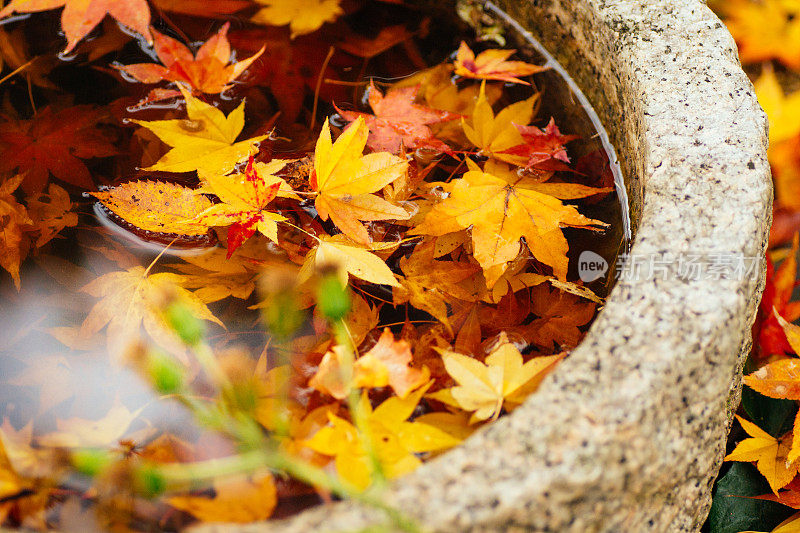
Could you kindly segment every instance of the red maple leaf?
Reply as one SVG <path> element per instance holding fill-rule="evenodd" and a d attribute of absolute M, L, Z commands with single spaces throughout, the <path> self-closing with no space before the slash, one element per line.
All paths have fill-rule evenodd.
<path fill-rule="evenodd" d="M 783 328 L 778 321 L 773 309 L 787 321 L 792 322 L 800 317 L 800 301 L 790 301 L 793 290 L 797 284 L 796 279 L 797 264 L 796 257 L 798 250 L 798 236 L 795 235 L 789 254 L 777 270 L 767 256 L 767 272 L 764 292 L 759 307 L 757 319 L 753 327 L 754 336 L 757 340 L 758 352 L 758 357 L 766 357 L 776 354 L 793 353 L 792 349 L 788 342 Z"/>
<path fill-rule="evenodd" d="M 462 115 L 445 111 L 433 109 L 414 103 L 420 86 L 390 89 L 385 96 L 371 83 L 368 95 L 370 105 L 375 114 L 371 114 L 338 110 L 342 117 L 349 121 L 354 121 L 360 116 L 364 118 L 370 131 L 367 145 L 375 151 L 399 152 L 401 144 L 410 149 L 426 147 L 447 153 L 451 152 L 450 147 L 434 137 L 428 125 L 455 119 Z"/>
<path fill-rule="evenodd" d="M 41 109 L 34 118 L 27 120 L 8 118 L 0 124 L 0 172 L 16 170 L 27 173 L 22 187 L 28 194 L 42 192 L 50 174 L 63 181 L 84 189 L 95 188 L 90 173 L 82 159 L 111 156 L 117 153 L 116 149 L 96 126 L 104 112 L 87 104 L 60 109 L 49 106 Z"/>
<path fill-rule="evenodd" d="M 563 135 L 555 123 L 553 117 L 544 129 L 533 126 L 527 126 L 515 125 L 526 143 L 509 148 L 501 153 L 521 156 L 529 158 L 525 168 L 537 168 L 543 170 L 569 170 L 565 163 L 571 162 L 564 146 L 569 142 L 580 137 L 576 135 Z"/>
<path fill-rule="evenodd" d="M 210 94 L 223 92 L 238 77 L 263 53 L 264 47 L 247 59 L 229 64 L 231 57 L 231 48 L 227 36 L 230 23 L 225 23 L 216 34 L 207 40 L 199 49 L 196 55 L 186 46 L 174 39 L 158 32 L 153 31 L 155 52 L 163 65 L 147 63 L 115 67 L 143 83 L 157 83 L 163 80 L 188 83 L 193 89 Z"/>

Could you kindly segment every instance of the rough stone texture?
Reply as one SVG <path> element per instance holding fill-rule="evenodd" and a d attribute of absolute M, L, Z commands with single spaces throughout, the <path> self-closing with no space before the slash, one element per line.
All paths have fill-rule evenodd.
<path fill-rule="evenodd" d="M 695 531 L 702 525 L 710 505 L 710 487 L 720 465 L 732 410 L 738 402 L 741 366 L 750 341 L 750 330 L 763 280 L 681 280 L 672 264 L 666 278 L 620 282 L 585 340 L 524 405 L 453 450 L 393 485 L 386 499 L 432 531 L 537 531 L 578 532 Z M 772 194 L 766 157 L 766 123 L 750 84 L 740 68 L 732 39 L 716 17 L 699 0 L 506 0 L 501 5 L 556 54 L 586 91 L 608 128 L 627 177 L 636 233 L 632 254 L 645 255 L 664 252 L 764 254 Z M 290 520 L 240 527 L 208 526 L 195 531 L 352 531 L 385 521 L 381 514 L 350 502 L 310 510 Z"/>

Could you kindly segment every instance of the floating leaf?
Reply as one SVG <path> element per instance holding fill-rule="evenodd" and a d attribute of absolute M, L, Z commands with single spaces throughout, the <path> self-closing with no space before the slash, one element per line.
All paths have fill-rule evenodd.
<path fill-rule="evenodd" d="M 207 236 L 209 227 L 207 224 L 192 221 L 197 215 L 213 205 L 205 196 L 195 194 L 194 190 L 175 183 L 152 180 L 136 180 L 101 191 L 87 193 L 98 199 L 102 205 L 119 218 L 141 230 L 146 231 L 187 236 Z"/>
<path fill-rule="evenodd" d="M 269 137 L 264 135 L 237 142 L 236 139 L 244 127 L 244 101 L 226 117 L 222 111 L 195 98 L 179 85 L 181 91 L 186 101 L 187 119 L 148 121 L 132 120 L 137 124 L 150 130 L 172 148 L 153 165 L 144 170 L 154 170 L 174 172 L 190 172 L 196 170 L 211 174 L 225 175 L 229 172 L 241 161 L 253 154 L 255 144 Z"/>

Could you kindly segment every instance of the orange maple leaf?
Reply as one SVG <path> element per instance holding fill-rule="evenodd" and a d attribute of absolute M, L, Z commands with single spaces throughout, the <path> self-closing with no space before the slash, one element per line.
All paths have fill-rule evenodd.
<path fill-rule="evenodd" d="M 552 349 L 554 344 L 558 345 L 561 349 L 575 348 L 584 334 L 578 328 L 587 324 L 594 317 L 596 304 L 590 301 L 586 301 L 575 295 L 542 284 L 531 288 L 531 311 L 539 317 L 531 322 L 525 329 L 534 343 L 545 348 Z"/>
<path fill-rule="evenodd" d="M 150 21 L 150 9 L 146 0 L 13 0 L 0 11 L 0 19 L 15 13 L 26 13 L 44 11 L 64 7 L 61 18 L 61 25 L 67 40 L 67 47 L 64 53 L 69 53 L 78 43 L 85 36 L 100 23 L 107 14 L 111 16 L 123 25 L 146 37 L 150 42 L 151 38 L 149 27 Z"/>
<path fill-rule="evenodd" d="M 19 266 L 27 252 L 27 248 L 23 248 L 23 227 L 33 224 L 25 207 L 16 200 L 14 192 L 20 185 L 24 177 L 22 174 L 0 182 L 0 265 L 11 274 L 18 291 L 20 287 Z"/>
<path fill-rule="evenodd" d="M 468 45 L 462 40 L 454 65 L 455 69 L 455 74 L 463 77 L 488 80 L 494 80 L 531 85 L 527 82 L 522 80 L 518 76 L 527 76 L 546 70 L 546 67 L 539 66 L 520 61 L 508 61 L 509 57 L 514 54 L 517 50 L 503 50 L 491 49 L 480 53 L 477 57 Z"/>
<path fill-rule="evenodd" d="M 425 147 L 444 152 L 451 152 L 450 147 L 434 137 L 428 125 L 460 118 L 462 115 L 434 109 L 415 103 L 420 86 L 396 88 L 389 90 L 384 96 L 371 81 L 368 97 L 374 115 L 356 112 L 338 110 L 342 117 L 351 122 L 360 117 L 364 118 L 370 132 L 367 143 L 368 147 L 375 151 L 398 152 L 402 145 L 410 149 Z"/>
<path fill-rule="evenodd" d="M 119 66 L 114 67 L 143 83 L 152 84 L 163 80 L 188 83 L 192 88 L 204 93 L 215 94 L 226 90 L 266 49 L 262 46 L 258 52 L 246 59 L 230 64 L 231 56 L 231 49 L 227 36 L 230 23 L 225 23 L 216 34 L 207 40 L 194 55 L 190 49 L 178 41 L 154 30 L 154 49 L 162 65 L 147 63 Z"/>
<path fill-rule="evenodd" d="M 8 117 L 0 125 L 0 173 L 18 169 L 26 175 L 21 187 L 29 194 L 42 192 L 50 174 L 63 181 L 84 189 L 95 188 L 87 166 L 80 160 L 115 155 L 117 150 L 96 126 L 103 112 L 87 104 L 58 110 L 51 106 L 40 109 L 34 118 L 27 120 L 19 120 Z"/>
<path fill-rule="evenodd" d="M 412 390 L 416 389 L 428 381 L 431 373 L 424 367 L 420 370 L 411 367 L 412 357 L 410 344 L 404 340 L 396 341 L 393 334 L 389 328 L 385 328 L 377 343 L 371 349 L 356 360 L 352 368 L 352 379 L 350 383 L 345 382 L 343 370 L 344 347 L 337 345 L 327 352 L 320 363 L 318 371 L 309 382 L 309 386 L 340 400 L 346 398 L 352 387 L 373 388 L 390 386 L 399 398 L 404 399 Z"/>

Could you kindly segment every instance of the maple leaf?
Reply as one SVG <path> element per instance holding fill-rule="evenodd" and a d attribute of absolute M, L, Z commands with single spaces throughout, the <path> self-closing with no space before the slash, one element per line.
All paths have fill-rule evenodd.
<path fill-rule="evenodd" d="M 240 476 L 214 482 L 215 498 L 210 498 L 203 496 L 174 496 L 166 499 L 170 506 L 189 513 L 199 520 L 206 522 L 221 522 L 248 523 L 266 519 L 270 517 L 277 503 L 277 492 L 273 478 L 269 473 L 253 480 Z"/>
<path fill-rule="evenodd" d="M 497 418 L 503 408 L 510 411 L 522 403 L 528 395 L 536 389 L 541 381 L 566 354 L 534 357 L 524 365 L 522 355 L 503 331 L 500 336 L 496 345 L 483 363 L 471 357 L 449 351 L 442 352 L 442 358 L 448 373 L 459 385 L 429 394 L 428 397 L 467 411 L 473 412 L 470 423 Z"/>
<path fill-rule="evenodd" d="M 414 103 L 421 86 L 396 88 L 390 89 L 384 96 L 371 81 L 368 96 L 369 103 L 375 115 L 356 112 L 338 110 L 341 116 L 351 122 L 363 116 L 370 132 L 366 145 L 374 151 L 399 152 L 401 145 L 411 150 L 423 147 L 449 153 L 451 148 L 434 137 L 433 133 L 427 125 L 456 119 L 461 116 L 446 111 L 436 110 Z"/>
<path fill-rule="evenodd" d="M 786 2 L 782 0 L 765 0 L 757 2 L 750 0 L 729 0 L 719 5 L 720 10 L 725 14 L 727 27 L 739 45 L 739 57 L 743 63 L 755 63 L 776 59 L 791 69 L 800 69 L 800 20 L 797 16 L 800 12 L 795 2 Z"/>
<path fill-rule="evenodd" d="M 266 7 L 261 7 L 251 19 L 251 21 L 260 24 L 279 26 L 289 25 L 292 38 L 315 31 L 325 23 L 334 21 L 344 12 L 340 6 L 340 0 L 256 0 L 256 3 Z"/>
<path fill-rule="evenodd" d="M 506 152 L 526 142 L 518 128 L 519 125 L 527 125 L 532 119 L 539 97 L 538 93 L 528 99 L 517 102 L 508 106 L 495 115 L 489 102 L 486 97 L 485 82 L 482 82 L 479 94 L 473 110 L 469 125 L 462 117 L 462 129 L 471 143 L 480 149 L 480 154 L 490 156 L 500 160 L 522 166 L 527 164 L 529 157 Z"/>
<path fill-rule="evenodd" d="M 97 198 L 104 207 L 124 221 L 144 231 L 190 236 L 206 236 L 209 229 L 208 225 L 191 220 L 214 204 L 204 196 L 196 194 L 194 190 L 175 183 L 144 180 L 136 180 L 103 191 L 86 193 Z"/>
<path fill-rule="evenodd" d="M 230 23 L 225 23 L 216 34 L 207 40 L 194 55 L 190 49 L 178 41 L 154 30 L 154 51 L 163 65 L 149 63 L 118 66 L 116 68 L 143 83 L 152 84 L 164 80 L 187 83 L 193 88 L 204 93 L 213 94 L 219 93 L 230 87 L 232 82 L 242 74 L 264 51 L 264 47 L 248 58 L 228 65 L 231 58 L 231 49 L 227 36 Z"/>
<path fill-rule="evenodd" d="M 0 266 L 10 273 L 18 290 L 20 290 L 20 281 L 19 270 L 20 264 L 27 250 L 23 248 L 23 234 L 24 226 L 33 224 L 25 207 L 17 202 L 13 194 L 23 181 L 25 175 L 17 175 L 0 183 Z"/>
<path fill-rule="evenodd" d="M 793 292 L 796 284 L 797 266 L 796 258 L 800 244 L 800 237 L 795 233 L 790 250 L 778 269 L 775 269 L 771 260 L 767 256 L 767 272 L 764 292 L 760 304 L 754 331 L 757 336 L 758 357 L 762 358 L 777 354 L 784 354 L 793 350 L 787 341 L 787 334 L 778 319 L 779 316 L 791 321 L 800 318 L 800 302 L 790 301 Z"/>
<path fill-rule="evenodd" d="M 50 447 L 64 447 L 68 448 L 91 447 L 106 447 L 116 444 L 124 435 L 132 423 L 139 415 L 143 408 L 131 411 L 116 399 L 114 404 L 104 417 L 98 420 L 90 420 L 81 418 L 61 419 L 56 420 L 57 431 L 43 436 L 38 439 L 39 444 Z"/>
<path fill-rule="evenodd" d="M 584 217 L 572 206 L 564 204 L 561 200 L 580 198 L 608 190 L 573 184 L 557 184 L 543 183 L 512 171 L 505 165 L 492 160 L 488 161 L 483 170 L 468 158 L 467 163 L 469 170 L 460 179 L 454 180 L 451 194 L 431 209 L 421 224 L 408 233 L 412 234 L 443 235 L 457 230 L 471 228 L 474 257 L 484 270 L 487 286 L 491 289 L 507 267 L 507 263 L 518 256 L 523 238 L 535 259 L 553 268 L 554 276 L 563 281 L 566 277 L 568 244 L 560 228 L 568 226 L 589 229 L 593 226 L 606 227 L 604 222 Z"/>
<path fill-rule="evenodd" d="M 798 463 L 788 461 L 788 455 L 790 450 L 791 434 L 778 439 L 773 437 L 754 424 L 736 415 L 738 421 L 750 437 L 740 442 L 732 452 L 722 460 L 729 461 L 756 462 L 756 466 L 759 471 L 767 480 L 774 493 L 792 481 L 798 471 Z"/>
<path fill-rule="evenodd" d="M 146 38 L 150 41 L 150 9 L 146 0 L 13 0 L 0 11 L 0 19 L 15 13 L 28 13 L 49 10 L 63 6 L 61 25 L 67 40 L 67 47 L 64 52 L 69 53 L 78 43 L 82 39 L 104 19 L 107 14 L 111 16 L 121 24 L 128 27 Z"/>
<path fill-rule="evenodd" d="M 229 258 L 225 249 L 214 247 L 202 254 L 184 256 L 180 262 L 168 265 L 172 269 L 183 274 L 181 285 L 187 289 L 196 289 L 192 293 L 205 303 L 214 302 L 229 297 L 247 300 L 255 290 L 256 280 L 262 268 L 269 268 L 275 259 L 261 240 L 253 239 L 240 246 Z"/>
<path fill-rule="evenodd" d="M 52 239 L 66 227 L 75 227 L 78 222 L 78 214 L 71 211 L 74 206 L 66 190 L 55 184 L 50 184 L 46 193 L 27 198 L 26 203 L 33 226 L 38 233 L 34 246 L 40 248 Z"/>
<path fill-rule="evenodd" d="M 179 85 L 181 91 L 186 102 L 187 119 L 148 121 L 131 120 L 135 123 L 150 130 L 172 148 L 153 165 L 145 169 L 175 172 L 190 172 L 196 170 L 211 174 L 223 175 L 229 172 L 241 161 L 253 154 L 255 144 L 269 137 L 264 135 L 237 142 L 236 139 L 244 127 L 244 101 L 226 117 L 222 111 L 195 98 Z"/>
<path fill-rule="evenodd" d="M 398 282 L 388 265 L 371 251 L 363 246 L 352 242 L 342 235 L 337 235 L 331 237 L 323 236 L 315 247 L 307 254 L 302 268 L 297 278 L 301 282 L 310 279 L 317 267 L 323 265 L 332 265 L 337 268 L 342 284 L 346 285 L 348 281 L 348 274 L 369 282 L 384 285 L 397 286 Z"/>
<path fill-rule="evenodd" d="M 508 61 L 509 57 L 516 53 L 516 50 L 504 50 L 492 49 L 483 51 L 476 57 L 474 53 L 466 43 L 462 41 L 458 50 L 456 59 L 454 63 L 456 75 L 474 79 L 495 80 L 530 85 L 527 81 L 519 79 L 520 76 L 527 76 L 546 70 L 546 67 L 539 66 L 520 61 Z"/>
<path fill-rule="evenodd" d="M 410 344 L 404 340 L 396 341 L 393 334 L 389 328 L 385 328 L 378 341 L 372 348 L 356 360 L 354 367 L 355 379 L 355 387 L 375 387 L 390 386 L 397 396 L 403 400 L 410 392 L 428 381 L 429 373 L 426 368 L 420 370 L 410 367 L 412 356 Z"/>
<path fill-rule="evenodd" d="M 0 429 L 0 523 L 6 523 L 9 516 L 13 516 L 15 520 L 22 524 L 35 526 L 42 530 L 46 530 L 45 511 L 51 501 L 51 492 L 56 488 L 59 468 L 48 450 L 33 449 L 30 444 L 32 428 L 30 424 L 17 432 L 6 420 Z"/>
<path fill-rule="evenodd" d="M 769 121 L 769 137 L 770 143 L 777 143 L 797 136 L 800 131 L 800 125 L 796 119 L 800 112 L 800 90 L 786 96 L 772 68 L 766 65 L 762 70 L 761 76 L 756 81 L 754 85 L 759 102 L 767 114 Z"/>
<path fill-rule="evenodd" d="M 531 289 L 531 311 L 540 318 L 533 320 L 525 329 L 530 334 L 529 338 L 537 345 L 549 349 L 556 345 L 562 348 L 573 348 L 578 344 L 583 334 L 578 328 L 590 322 L 595 313 L 596 304 L 592 302 L 582 301 L 578 296 L 555 289 L 551 290 L 545 285 L 538 285 Z"/>
<path fill-rule="evenodd" d="M 526 143 L 502 151 L 503 154 L 526 157 L 527 161 L 524 166 L 529 169 L 536 167 L 543 170 L 570 170 L 565 164 L 571 162 L 566 151 L 565 144 L 580 137 L 576 135 L 562 135 L 554 120 L 552 117 L 547 126 L 543 129 L 533 126 L 515 125 Z"/>
<path fill-rule="evenodd" d="M 408 421 L 429 385 L 425 385 L 404 398 L 390 397 L 373 410 L 365 391 L 361 398 L 361 411 L 365 416 L 369 437 L 362 435 L 350 422 L 333 414 L 328 414 L 329 424 L 315 433 L 305 444 L 316 452 L 333 457 L 338 475 L 357 488 L 364 489 L 370 485 L 373 474 L 373 466 L 365 448 L 366 438 L 370 438 L 375 453 L 385 475 L 389 478 L 394 478 L 414 470 L 422 463 L 415 454 L 443 450 L 460 443 L 458 438 L 428 424 Z"/>
<path fill-rule="evenodd" d="M 108 324 L 108 343 L 110 351 L 116 353 L 116 348 L 126 348 L 128 343 L 138 338 L 139 329 L 141 324 L 155 341 L 166 347 L 181 346 L 164 322 L 161 310 L 165 296 L 171 294 L 189 308 L 196 317 L 214 322 L 222 326 L 222 324 L 196 295 L 181 287 L 182 276 L 174 273 L 164 273 L 150 274 L 148 269 L 137 265 L 122 271 L 108 273 L 91 282 L 80 290 L 101 299 L 94 305 L 82 325 L 80 336 L 88 339 Z"/>
<path fill-rule="evenodd" d="M 311 188 L 319 193 L 315 200 L 315 206 L 322 221 L 331 219 L 342 232 L 357 243 L 369 244 L 371 239 L 366 229 L 359 221 L 396 220 L 407 220 L 410 216 L 405 210 L 372 193 L 380 190 L 407 172 L 408 162 L 400 157 L 384 152 L 362 155 L 369 133 L 363 117 L 358 117 L 340 136 L 335 143 L 332 142 L 330 129 L 327 119 L 317 141 L 315 149 L 314 169 L 310 182 Z"/>
<path fill-rule="evenodd" d="M 80 105 L 57 110 L 53 105 L 40 109 L 31 120 L 18 120 L 8 117 L 0 125 L 0 172 L 19 170 L 26 173 L 23 189 L 29 194 L 42 192 L 50 174 L 63 181 L 84 189 L 92 189 L 94 185 L 87 167 L 81 160 L 99 157 L 106 157 L 117 154 L 117 150 L 96 126 L 104 112 L 89 105 Z"/>
<path fill-rule="evenodd" d="M 435 259 L 435 244 L 429 241 L 417 245 L 410 256 L 401 258 L 399 264 L 404 276 L 399 278 L 400 286 L 393 289 L 393 301 L 396 305 L 408 302 L 418 309 L 428 312 L 443 324 L 452 335 L 452 328 L 449 318 L 448 303 L 452 304 L 457 300 L 473 301 L 475 296 L 469 290 L 461 286 L 461 282 L 473 276 L 480 271 L 479 267 L 469 262 L 441 261 Z"/>
<path fill-rule="evenodd" d="M 277 222 L 287 220 L 284 216 L 266 210 L 267 205 L 278 196 L 280 188 L 284 187 L 284 194 L 292 194 L 285 181 L 274 175 L 287 164 L 288 160 L 274 160 L 263 165 L 257 170 L 251 157 L 248 162 L 244 175 L 231 176 L 207 175 L 202 176 L 205 185 L 201 191 L 215 194 L 222 201 L 205 209 L 194 218 L 193 222 L 207 226 L 230 226 L 227 244 L 227 259 L 240 246 L 256 232 L 260 232 L 274 242 L 278 243 Z"/>
<path fill-rule="evenodd" d="M 340 400 L 346 398 L 352 388 L 373 388 L 390 386 L 399 398 L 404 398 L 412 391 L 428 381 L 430 374 L 426 367 L 421 370 L 410 367 L 412 356 L 410 344 L 404 340 L 396 341 L 391 331 L 386 327 L 377 342 L 371 349 L 356 360 L 353 366 L 351 383 L 345 383 L 343 373 L 343 351 L 348 349 L 337 344 L 327 352 L 320 363 L 318 371 L 309 382 L 309 386 Z"/>

